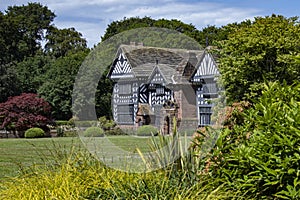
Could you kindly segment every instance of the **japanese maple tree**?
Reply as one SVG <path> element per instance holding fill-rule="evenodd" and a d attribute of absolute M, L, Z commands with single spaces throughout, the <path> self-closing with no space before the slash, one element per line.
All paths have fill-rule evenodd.
<path fill-rule="evenodd" d="M 30 93 L 23 93 L 19 96 L 10 97 L 6 102 L 0 104 L 0 128 L 9 130 L 18 131 L 24 131 L 32 127 L 39 127 L 45 129 L 47 124 L 51 123 L 51 109 L 50 104 L 43 99 L 38 97 L 36 94 Z"/>

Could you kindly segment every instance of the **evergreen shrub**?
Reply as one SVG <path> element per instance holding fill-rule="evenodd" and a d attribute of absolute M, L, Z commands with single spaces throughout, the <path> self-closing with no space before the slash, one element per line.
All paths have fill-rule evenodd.
<path fill-rule="evenodd" d="M 104 130 L 98 127 L 90 127 L 86 129 L 83 134 L 84 137 L 103 137 L 104 135 Z"/>
<path fill-rule="evenodd" d="M 24 137 L 27 138 L 40 138 L 45 136 L 45 133 L 43 129 L 35 127 L 36 128 L 31 128 L 25 131 L 25 133 Z"/>

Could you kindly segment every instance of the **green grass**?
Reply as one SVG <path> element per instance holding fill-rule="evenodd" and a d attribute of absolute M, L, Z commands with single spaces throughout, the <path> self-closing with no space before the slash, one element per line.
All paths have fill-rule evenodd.
<path fill-rule="evenodd" d="M 0 139 L 0 180 L 6 177 L 10 177 L 15 176 L 19 174 L 21 169 L 29 166 L 35 164 L 42 164 L 54 162 L 57 157 L 58 151 L 70 151 L 73 146 L 79 150 L 85 151 L 84 146 L 78 137 L 62 137 L 60 138 L 55 138 L 21 139 Z M 135 152 L 138 147 L 142 152 L 146 152 L 150 151 L 148 143 L 151 141 L 150 137 L 141 137 L 119 136 L 109 136 L 109 140 L 117 146 L 126 151 L 131 152 Z"/>
<path fill-rule="evenodd" d="M 31 139 L 27 139 L 21 138 L 23 139 L 0 139 L 0 180 L 5 177 L 15 176 L 19 173 L 21 168 L 35 164 L 44 164 L 44 159 L 46 158 L 50 162 L 56 158 L 52 153 L 58 149 L 56 148 L 61 148 L 66 150 L 71 148 L 71 146 L 75 146 L 79 148 L 80 144 L 80 140 L 77 138 L 47 138 Z"/>
<path fill-rule="evenodd" d="M 137 147 L 141 152 L 149 152 L 150 150 L 149 145 L 151 141 L 151 137 L 141 137 L 123 136 L 110 136 L 112 137 L 108 137 L 111 142 L 123 149 L 130 152 L 136 152 Z"/>

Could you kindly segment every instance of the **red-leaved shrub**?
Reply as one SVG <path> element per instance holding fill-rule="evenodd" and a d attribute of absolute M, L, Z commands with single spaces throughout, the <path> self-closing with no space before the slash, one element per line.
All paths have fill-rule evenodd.
<path fill-rule="evenodd" d="M 48 102 L 41 98 L 37 97 L 37 94 L 28 93 L 24 93 L 19 96 L 10 97 L 6 102 L 0 104 L 0 128 L 3 129 L 17 131 L 24 131 L 30 128 L 35 127 L 39 127 L 45 129 L 47 124 L 51 123 L 51 108 Z"/>

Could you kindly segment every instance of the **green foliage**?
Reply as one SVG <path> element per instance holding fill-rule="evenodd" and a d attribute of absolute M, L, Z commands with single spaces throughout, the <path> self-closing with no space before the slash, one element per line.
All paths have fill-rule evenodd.
<path fill-rule="evenodd" d="M 101 116 L 105 116 L 109 118 L 113 117 L 112 116 L 111 101 L 112 97 L 113 85 L 113 81 L 107 77 L 110 66 L 109 67 L 105 69 L 105 70 L 101 76 L 100 81 L 99 79 L 98 83 L 95 96 L 96 102 L 95 108 L 96 110 L 96 114 L 98 117 Z"/>
<path fill-rule="evenodd" d="M 48 31 L 47 35 L 46 37 L 48 41 L 45 46 L 45 52 L 48 54 L 52 55 L 57 58 L 60 57 L 66 56 L 66 55 L 71 53 L 75 53 L 79 51 L 83 51 L 87 49 L 87 44 L 86 40 L 82 38 L 82 34 L 78 32 L 73 28 L 63 29 L 58 29 L 55 27 L 51 27 Z"/>
<path fill-rule="evenodd" d="M 73 130 L 67 130 L 65 131 L 64 132 L 63 137 L 78 137 L 78 135 L 77 131 Z"/>
<path fill-rule="evenodd" d="M 57 127 L 56 130 L 56 136 L 59 137 L 63 137 L 64 135 L 64 129 L 61 127 Z"/>
<path fill-rule="evenodd" d="M 253 107 L 244 112 L 244 122 L 235 126 L 230 129 L 224 129 L 221 134 L 212 153 L 210 159 L 207 159 L 207 166 L 208 172 L 212 178 L 211 180 L 216 186 L 225 183 L 228 190 L 236 191 L 239 198 L 245 197 L 259 199 L 272 199 L 276 198 L 295 199 L 299 198 L 300 184 L 299 179 L 300 153 L 299 149 L 300 141 L 300 115 L 300 83 L 288 87 L 287 83 L 282 84 L 277 82 L 264 85 L 264 89 L 260 98 L 254 103 Z"/>
<path fill-rule="evenodd" d="M 184 35 L 194 39 L 194 40 L 199 42 L 200 40 L 199 35 L 200 37 L 199 31 L 191 24 L 186 24 L 178 20 L 174 19 L 170 20 L 166 19 L 161 19 L 155 20 L 148 17 L 141 18 L 137 17 L 132 17 L 130 18 L 125 18 L 119 21 L 115 21 L 108 25 L 108 26 L 103 37 L 101 37 L 101 40 L 104 41 L 122 32 L 134 29 L 138 29 L 142 32 L 137 34 L 136 33 L 135 37 L 130 36 L 127 42 L 123 42 L 128 44 L 131 41 L 139 42 L 143 42 L 147 46 L 156 46 L 160 47 L 169 46 L 174 42 L 174 48 L 183 48 L 185 42 L 187 43 L 186 46 L 188 46 L 190 41 L 185 40 L 181 41 L 185 37 L 178 39 L 178 34 L 176 38 L 170 31 L 168 37 L 162 35 L 163 33 L 146 37 L 147 33 L 143 32 L 149 30 L 147 29 L 143 30 L 142 28 L 147 28 L 152 27 L 168 29 L 178 33 L 183 33 Z M 155 37 L 155 40 L 150 39 Z M 192 47 L 194 45 L 190 45 Z"/>
<path fill-rule="evenodd" d="M 75 123 L 74 118 L 71 118 L 71 119 L 67 121 L 65 120 L 56 120 L 55 123 L 56 129 L 56 133 L 58 137 L 76 137 L 77 135 L 77 133 L 75 129 Z"/>
<path fill-rule="evenodd" d="M 9 29 L 12 28 L 18 29 L 16 33 L 9 36 L 13 38 L 15 43 L 11 45 L 17 45 L 13 48 L 17 51 L 12 54 L 17 61 L 21 61 L 25 57 L 30 56 L 34 56 L 37 51 L 41 48 L 41 42 L 44 38 L 44 31 L 51 27 L 51 22 L 55 19 L 55 14 L 51 11 L 45 6 L 44 6 L 39 3 L 28 3 L 27 5 L 17 6 L 9 6 L 6 12 L 6 16 L 10 23 Z"/>
<path fill-rule="evenodd" d="M 43 129 L 35 127 L 36 128 L 31 128 L 25 131 L 25 133 L 24 137 L 27 138 L 40 138 L 45 136 L 45 133 Z"/>
<path fill-rule="evenodd" d="M 228 32 L 225 27 L 217 28 L 219 27 L 213 26 L 208 25 L 208 26 L 202 29 L 198 34 L 199 34 L 198 39 L 199 37 L 199 43 L 204 47 L 208 46 L 212 46 L 217 45 L 217 42 L 220 41 L 227 39 L 227 35 L 229 34 L 229 30 Z"/>
<path fill-rule="evenodd" d="M 56 126 L 65 126 L 69 128 L 69 129 L 74 127 L 75 125 L 75 123 L 74 118 L 69 119 L 71 120 L 56 120 L 55 123 Z"/>
<path fill-rule="evenodd" d="M 39 88 L 44 82 L 48 82 L 49 80 L 44 78 L 44 74 L 51 68 L 51 63 L 55 61 L 51 58 L 51 57 L 43 55 L 43 53 L 39 52 L 34 56 L 25 58 L 24 60 L 16 64 L 16 74 L 18 79 L 20 83 L 20 88 L 22 92 L 33 93 L 37 93 L 37 92 Z"/>
<path fill-rule="evenodd" d="M 240 26 L 234 26 L 230 29 L 230 33 L 227 40 L 221 42 L 219 47 L 221 55 L 219 68 L 222 75 L 223 83 L 226 89 L 226 95 L 230 102 L 234 102 L 244 100 L 252 100 L 251 97 L 258 97 L 261 91 L 257 90 L 262 88 L 261 84 L 265 81 L 281 81 L 285 80 L 288 84 L 292 84 L 294 80 L 300 80 L 299 63 L 295 63 L 295 57 L 300 53 L 299 49 L 300 25 L 297 18 L 286 18 L 282 16 L 273 15 L 269 17 L 258 17 L 251 23 L 247 23 Z"/>
<path fill-rule="evenodd" d="M 225 107 L 224 113 L 225 112 L 224 120 L 222 124 L 225 127 L 231 129 L 238 125 L 242 125 L 245 121 L 245 119 L 244 112 L 251 107 L 251 104 L 249 102 L 245 101 L 240 101 L 242 102 L 234 103 L 230 106 Z"/>
<path fill-rule="evenodd" d="M 104 136 L 104 130 L 98 127 L 91 127 L 87 128 L 83 133 L 83 136 L 86 137 L 100 137 Z"/>
<path fill-rule="evenodd" d="M 109 119 L 108 120 L 106 116 L 103 116 L 98 119 L 99 121 L 99 126 L 105 131 L 105 135 L 125 135 L 124 131 L 119 127 L 117 127 L 117 125 L 114 121 L 114 120 Z"/>
<path fill-rule="evenodd" d="M 105 131 L 105 135 L 109 135 L 107 136 L 112 135 L 128 135 L 128 134 L 124 132 L 124 130 L 118 127 L 113 128 L 115 129 L 107 130 Z"/>
<path fill-rule="evenodd" d="M 72 107 L 72 95 L 74 82 L 80 66 L 88 52 L 78 52 L 78 53 L 59 58 L 54 61 L 51 65 L 50 68 L 43 77 L 45 81 L 38 90 L 38 94 L 44 98 L 52 105 L 53 109 L 52 115 L 55 119 L 66 120 L 70 119 L 72 116 L 71 105 Z"/>
<path fill-rule="evenodd" d="M 151 125 L 145 125 L 138 127 L 137 131 L 137 135 L 140 136 L 150 136 L 154 135 L 155 137 L 158 133 L 158 129 L 155 127 Z"/>
<path fill-rule="evenodd" d="M 124 19 L 119 21 L 115 21 L 108 25 L 108 26 L 103 37 L 101 37 L 102 42 L 103 41 L 106 40 L 115 35 L 122 32 L 123 31 L 133 29 L 135 28 L 148 27 L 153 25 L 154 20 L 148 17 L 141 18 L 137 17 L 133 17 L 128 19 L 124 18 Z"/>
<path fill-rule="evenodd" d="M 94 126 L 98 126 L 99 121 L 98 123 L 98 121 L 94 121 L 90 120 L 92 121 L 76 121 L 75 124 L 76 126 L 81 127 L 87 127 Z"/>
<path fill-rule="evenodd" d="M 4 14 L 0 12 L 0 50 L 1 54 L 0 63 L 0 102 L 6 101 L 9 96 L 16 96 L 23 92 L 29 93 L 36 93 L 42 85 L 43 86 L 42 92 L 47 87 L 43 85 L 52 80 L 50 76 L 41 76 L 49 72 L 53 73 L 53 69 L 56 64 L 55 58 L 88 50 L 86 47 L 86 40 L 82 38 L 82 35 L 73 28 L 65 29 L 57 29 L 52 23 L 56 15 L 45 6 L 38 3 L 28 3 L 27 5 L 15 6 L 9 6 Z M 54 110 L 55 114 L 58 118 L 68 116 L 70 112 L 66 102 L 52 102 L 55 108 L 63 107 L 63 116 L 57 116 L 59 114 Z M 67 88 L 66 93 L 70 93 L 71 90 L 68 84 Z M 41 42 L 45 43 L 45 49 L 41 46 Z M 69 72 L 61 73 L 64 74 L 68 74 Z M 53 85 L 48 86 L 53 88 Z M 48 97 L 48 99 L 54 100 Z"/>
<path fill-rule="evenodd" d="M 72 122 L 65 120 L 56 120 L 55 122 L 56 126 L 73 126 L 74 124 Z"/>
<path fill-rule="evenodd" d="M 10 96 L 15 96 L 20 94 L 20 92 L 21 92 L 19 87 L 20 85 L 16 72 L 17 71 L 15 66 L 12 64 L 1 64 L 0 62 L 0 103 L 3 102 L 7 101 Z"/>
<path fill-rule="evenodd" d="M 115 128 L 116 127 L 116 123 L 112 120 L 108 119 L 104 116 L 103 116 L 98 119 L 100 124 L 99 124 L 102 129 L 106 131 L 107 130 L 111 130 Z"/>

